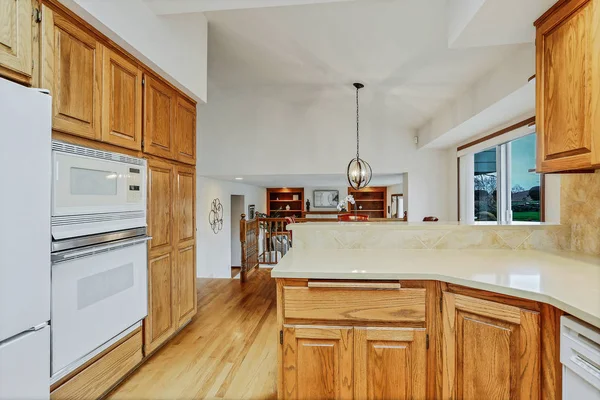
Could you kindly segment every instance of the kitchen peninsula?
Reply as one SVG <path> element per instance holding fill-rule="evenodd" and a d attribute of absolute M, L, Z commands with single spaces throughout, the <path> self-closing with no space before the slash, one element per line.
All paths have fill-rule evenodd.
<path fill-rule="evenodd" d="M 455 223 L 416 224 L 406 223 L 307 223 L 291 225 L 294 247 L 271 272 L 277 280 L 278 320 L 280 332 L 278 389 L 280 398 L 542 398 L 546 399 L 561 398 L 560 337 L 561 316 L 570 315 L 591 326 L 600 327 L 600 259 L 562 251 L 570 239 L 564 227 L 557 225 L 462 225 Z"/>

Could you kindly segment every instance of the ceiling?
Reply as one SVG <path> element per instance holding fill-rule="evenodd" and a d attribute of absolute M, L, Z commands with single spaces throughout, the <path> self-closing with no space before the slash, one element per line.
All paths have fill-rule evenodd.
<path fill-rule="evenodd" d="M 321 3 L 309 5 L 206 12 L 209 25 L 208 82 L 219 89 L 270 88 L 284 101 L 293 101 L 297 96 L 319 98 L 348 96 L 352 89 L 350 84 L 358 80 L 367 84 L 362 101 L 392 109 L 408 128 L 418 128 L 434 115 L 439 108 L 466 90 L 471 83 L 482 76 L 517 49 L 520 45 L 508 45 L 452 49 L 448 47 L 445 6 L 446 0 L 364 0 Z"/>
<path fill-rule="evenodd" d="M 243 180 L 236 180 L 234 176 L 209 176 L 212 178 L 264 187 L 331 187 L 335 188 L 348 186 L 346 178 L 344 174 L 299 174 L 297 175 L 242 175 L 237 177 L 243 177 Z M 403 183 L 403 174 L 375 174 L 372 179 L 369 186 L 389 186 Z"/>
<path fill-rule="evenodd" d="M 307 5 L 321 3 L 344 1 L 354 1 L 352 0 L 143 0 L 149 8 L 153 10 L 156 15 L 167 15 L 224 10 L 256 8 L 297 5 Z"/>

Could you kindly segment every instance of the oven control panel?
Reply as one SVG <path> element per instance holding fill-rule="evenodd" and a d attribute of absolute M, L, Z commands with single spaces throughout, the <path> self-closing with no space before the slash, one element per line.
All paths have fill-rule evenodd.
<path fill-rule="evenodd" d="M 138 203 L 142 201 L 142 173 L 141 168 L 135 167 L 129 167 L 127 177 L 127 203 Z"/>

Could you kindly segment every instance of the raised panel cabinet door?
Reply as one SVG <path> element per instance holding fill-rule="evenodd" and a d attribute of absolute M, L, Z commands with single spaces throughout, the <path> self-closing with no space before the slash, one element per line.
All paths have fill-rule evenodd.
<path fill-rule="evenodd" d="M 356 327 L 354 331 L 354 398 L 359 399 L 379 400 L 392 399 L 402 400 L 407 399 L 426 399 L 426 362 L 427 354 L 425 329 L 383 328 L 366 328 Z"/>
<path fill-rule="evenodd" d="M 142 72 L 137 65 L 109 48 L 104 46 L 103 61 L 102 141 L 119 146 L 141 151 L 142 131 Z"/>
<path fill-rule="evenodd" d="M 176 319 L 173 312 L 175 301 L 173 294 L 174 276 L 174 261 L 171 253 L 167 253 L 149 260 L 148 265 L 148 315 L 144 320 L 144 349 L 146 356 L 168 339 L 176 331 Z"/>
<path fill-rule="evenodd" d="M 600 149 L 600 129 L 597 125 L 600 112 L 597 108 L 600 100 L 600 65 L 598 61 L 600 49 L 600 39 L 597 33 L 600 28 L 600 0 L 572 0 L 563 4 L 560 8 L 537 27 L 536 52 L 537 99 L 536 116 L 538 139 L 537 169 L 541 172 L 549 172 L 573 170 L 591 167 L 594 162 L 600 162 L 600 154 L 593 154 Z"/>
<path fill-rule="evenodd" d="M 147 211 L 148 235 L 152 237 L 148 245 L 149 259 L 157 255 L 171 252 L 174 248 L 173 243 L 173 209 L 174 197 L 173 193 L 174 183 L 174 166 L 166 162 L 150 159 L 148 162 L 148 178 Z"/>
<path fill-rule="evenodd" d="M 284 325 L 283 330 L 283 395 L 285 399 L 351 399 L 353 395 L 353 327 L 299 326 L 292 326 Z"/>
<path fill-rule="evenodd" d="M 176 221 L 175 226 L 178 243 L 195 239 L 195 232 L 196 228 L 195 221 L 195 172 L 194 168 L 188 168 L 179 166 L 176 168 L 175 189 L 176 200 L 175 205 L 176 209 L 175 216 Z"/>
<path fill-rule="evenodd" d="M 189 164 L 195 165 L 196 161 L 196 109 L 195 105 L 179 96 L 177 99 L 175 138 L 176 148 L 176 157 L 178 161 Z"/>
<path fill-rule="evenodd" d="M 197 307 L 196 302 L 197 297 L 196 292 L 196 279 L 195 256 L 195 244 L 177 249 L 176 280 L 177 287 L 176 290 L 176 308 L 177 326 L 180 327 L 196 314 Z"/>
<path fill-rule="evenodd" d="M 101 87 L 102 77 L 102 46 L 94 37 L 78 27 L 62 16 L 44 7 L 42 34 L 42 86 L 50 90 L 53 100 L 53 129 L 66 133 L 84 137 L 89 139 L 100 140 L 102 135 L 101 129 L 102 95 Z"/>
<path fill-rule="evenodd" d="M 144 137 L 143 152 L 170 159 L 175 159 L 175 119 L 176 97 L 175 92 L 168 85 L 148 74 L 144 74 L 144 82 Z"/>
<path fill-rule="evenodd" d="M 0 3 L 0 76 L 4 76 L 12 79 L 20 80 L 32 77 L 32 7 L 32 0 L 2 0 Z"/>
<path fill-rule="evenodd" d="M 442 393 L 444 399 L 540 399 L 540 314 L 516 307 L 447 292 L 443 292 L 442 365 Z"/>

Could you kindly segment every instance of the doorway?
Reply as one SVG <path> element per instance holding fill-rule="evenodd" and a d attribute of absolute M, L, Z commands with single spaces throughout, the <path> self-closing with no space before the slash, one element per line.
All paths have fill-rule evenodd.
<path fill-rule="evenodd" d="M 240 222 L 241 216 L 245 211 L 245 195 L 231 195 L 231 219 L 230 217 L 231 225 L 231 266 L 232 278 L 238 277 L 241 270 L 241 253 L 240 230 Z"/>

